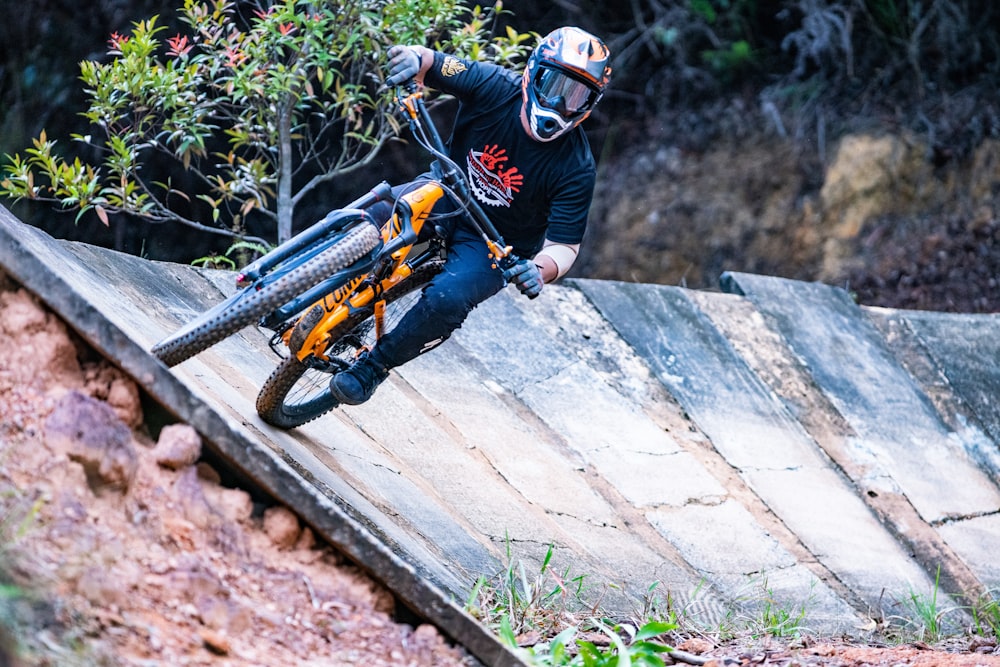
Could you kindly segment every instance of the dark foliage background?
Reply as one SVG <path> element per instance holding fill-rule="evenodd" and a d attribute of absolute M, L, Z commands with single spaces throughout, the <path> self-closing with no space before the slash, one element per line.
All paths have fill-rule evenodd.
<path fill-rule="evenodd" d="M 611 162 L 649 150 L 645 130 L 654 119 L 665 133 L 658 138 L 690 151 L 702 151 L 720 139 L 766 128 L 775 138 L 807 144 L 821 162 L 828 147 L 845 132 L 877 127 L 880 131 L 909 131 L 925 138 L 939 167 L 966 158 L 984 139 L 1000 137 L 1000 3 L 986 0 L 636 0 L 620 3 L 587 0 L 506 0 L 503 23 L 542 34 L 560 25 L 575 24 L 604 37 L 613 51 L 614 75 L 609 93 L 587 126 L 598 159 Z M 88 130 L 79 114 L 87 104 L 78 78 L 78 61 L 105 58 L 108 35 L 129 30 L 133 21 L 158 13 L 168 26 L 174 19 L 179 0 L 97 0 L 86 5 L 68 0 L 4 0 L 5 20 L 0 26 L 0 152 L 21 152 L 43 128 L 54 138 Z M 73 215 L 54 216 L 45 206 L 18 203 L 13 212 L 59 236 L 86 241 L 158 259 L 185 261 L 225 249 L 226 241 L 192 238 L 190 232 L 156 228 L 135 220 L 113 220 L 109 228 L 88 216 L 75 224 Z M 392 146 L 368 172 L 332 187 L 300 210 L 302 226 L 356 195 L 359 189 L 384 178 L 395 180 L 412 174 L 406 146 Z M 889 261 L 882 275 L 859 276 L 866 298 L 907 306 L 907 298 L 888 294 L 914 277 Z M 974 270 L 996 263 L 993 238 L 976 240 Z M 938 230 L 964 228 L 953 219 L 925 225 Z M 918 307 L 962 308 L 925 299 Z M 995 298 L 979 309 L 1000 309 Z M 951 244 L 968 244 L 970 240 L 956 237 Z M 734 99 L 744 111 L 734 115 Z"/>
<path fill-rule="evenodd" d="M 72 155 L 79 148 L 68 139 L 71 133 L 88 134 L 88 122 L 78 114 L 86 110 L 88 102 L 80 79 L 79 61 L 106 58 L 108 39 L 114 32 L 127 33 L 135 21 L 153 15 L 162 16 L 166 25 L 175 25 L 177 0 L 99 0 L 83 3 L 66 0 L 2 0 L 4 20 L 0 24 L 0 151 L 3 155 L 22 153 L 44 129 L 50 138 L 57 139 L 67 154 Z M 180 260 L 185 253 L 169 252 L 169 244 L 191 248 L 192 240 L 155 242 L 161 231 L 137 220 L 114 220 L 108 228 L 93 216 L 84 216 L 77 224 L 74 214 L 53 215 L 49 206 L 24 202 L 14 205 L 4 202 L 22 220 L 42 227 L 57 237 L 83 241 L 132 253 Z M 160 246 L 161 252 L 153 252 L 152 244 Z"/>

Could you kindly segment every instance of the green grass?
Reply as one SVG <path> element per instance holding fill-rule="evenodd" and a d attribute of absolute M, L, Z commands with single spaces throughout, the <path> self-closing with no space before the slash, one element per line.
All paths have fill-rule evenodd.
<path fill-rule="evenodd" d="M 515 635 L 535 632 L 545 635 L 557 634 L 564 618 L 571 617 L 581 611 L 589 614 L 583 602 L 587 589 L 585 577 L 572 575 L 568 569 L 558 573 L 550 567 L 555 548 L 550 545 L 537 573 L 529 578 L 524 562 L 513 557 L 509 538 L 506 545 L 507 567 L 498 577 L 491 579 L 481 576 L 475 584 L 466 602 L 466 609 L 494 631 L 499 631 L 505 626 Z"/>
<path fill-rule="evenodd" d="M 971 613 L 973 617 L 975 633 L 979 635 L 1000 641 L 1000 591 L 989 591 L 978 599 L 971 609 Z"/>
<path fill-rule="evenodd" d="M 917 625 L 919 639 L 930 642 L 939 640 L 942 635 L 942 618 L 945 610 L 940 609 L 938 601 L 940 568 L 938 568 L 933 586 L 929 594 L 925 595 L 910 591 L 906 601 L 913 613 L 909 616 Z"/>
<path fill-rule="evenodd" d="M 657 667 L 667 664 L 661 655 L 673 649 L 663 641 L 654 641 L 679 627 L 675 623 L 651 617 L 641 624 L 602 617 L 600 613 L 601 592 L 589 589 L 586 576 L 574 575 L 568 568 L 558 571 L 551 566 L 555 547 L 549 546 L 537 571 L 529 576 L 524 561 L 513 557 L 509 538 L 506 544 L 507 563 L 503 572 L 493 578 L 479 577 L 468 596 L 465 607 L 529 664 L 546 666 L 595 667 L 628 665 Z M 655 585 L 650 588 L 641 608 L 652 615 L 660 606 L 652 594 Z M 589 596 L 596 596 L 596 601 L 589 601 Z"/>
<path fill-rule="evenodd" d="M 718 646 L 734 640 L 766 638 L 795 639 L 810 633 L 805 624 L 815 597 L 812 593 L 803 601 L 781 600 L 765 574 L 750 578 L 746 593 L 739 596 L 723 620 L 710 622 L 693 611 L 694 603 L 707 585 L 703 580 L 682 605 L 674 593 L 662 590 L 658 582 L 649 586 L 635 603 L 633 613 L 616 618 L 602 608 L 601 600 L 608 589 L 588 585 L 592 578 L 553 568 L 554 547 L 550 545 L 537 569 L 530 577 L 525 563 L 514 556 L 508 539 L 505 568 L 497 577 L 479 577 L 466 602 L 466 608 L 530 665 L 580 667 L 658 666 L 672 663 L 663 656 L 674 650 L 673 646 L 691 637 L 701 637 Z M 869 640 L 899 644 L 917 640 L 932 643 L 947 639 L 952 631 L 1000 639 L 1000 600 L 994 591 L 984 596 L 973 606 L 944 605 L 937 576 L 931 590 L 925 594 L 912 590 L 897 599 L 900 612 L 875 624 L 878 634 Z M 962 609 L 975 619 L 972 628 L 961 629 L 946 620 Z"/>
<path fill-rule="evenodd" d="M 758 616 L 749 623 L 754 637 L 768 636 L 780 638 L 797 637 L 801 635 L 807 612 L 807 608 L 812 598 L 797 605 L 789 606 L 778 601 L 765 576 L 761 581 L 760 590 L 761 599 L 757 607 L 759 611 Z"/>
<path fill-rule="evenodd" d="M 948 622 L 949 617 L 959 617 L 964 613 L 973 611 L 971 607 L 952 603 L 945 604 L 952 601 L 940 592 L 940 567 L 938 567 L 933 585 L 929 592 L 923 593 L 912 589 L 900 598 L 897 604 L 900 609 L 900 613 L 887 617 L 882 623 L 887 639 L 900 642 L 919 641 L 930 643 L 938 642 L 963 630 L 961 620 Z"/>

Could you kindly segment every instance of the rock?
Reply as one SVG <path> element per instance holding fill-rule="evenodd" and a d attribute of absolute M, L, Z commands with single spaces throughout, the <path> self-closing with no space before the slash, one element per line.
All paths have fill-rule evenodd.
<path fill-rule="evenodd" d="M 191 426 L 184 424 L 173 424 L 163 428 L 153 452 L 154 459 L 160 466 L 176 470 L 192 465 L 197 461 L 201 454 L 202 441 L 197 432 Z"/>
<path fill-rule="evenodd" d="M 184 518 L 199 529 L 204 529 L 218 523 L 219 516 L 215 509 L 210 503 L 205 495 L 201 484 L 197 476 L 197 468 L 188 465 L 177 477 L 173 485 L 173 494 Z"/>
<path fill-rule="evenodd" d="M 82 595 L 94 605 L 108 607 L 121 605 L 125 602 L 127 594 L 121 582 L 109 570 L 99 566 L 91 566 L 83 571 L 76 584 L 76 591 Z"/>
<path fill-rule="evenodd" d="M 713 649 L 714 647 L 713 643 L 705 639 L 698 637 L 693 637 L 687 639 L 675 648 L 696 655 L 701 655 Z"/>
<path fill-rule="evenodd" d="M 77 356 L 77 350 L 63 322 L 46 311 L 31 294 L 23 289 L 8 292 L 0 292 L 0 333 L 12 342 L 0 354 L 0 365 L 6 368 L 13 382 L 28 387 L 50 387 L 57 391 L 79 388 L 83 384 L 82 372 Z"/>
<path fill-rule="evenodd" d="M 144 418 L 139 391 L 136 383 L 123 376 L 119 376 L 113 380 L 108 393 L 107 402 L 127 426 L 134 429 L 143 423 Z"/>
<path fill-rule="evenodd" d="M 217 512 L 227 520 L 239 523 L 245 522 L 251 517 L 253 510 L 253 502 L 249 493 L 241 489 L 233 489 L 221 487 L 214 484 L 206 483 L 203 488 L 206 497 Z"/>
<path fill-rule="evenodd" d="M 841 140 L 833 162 L 826 171 L 823 185 L 819 193 L 822 208 L 825 241 L 823 262 L 820 275 L 832 280 L 843 273 L 842 263 L 853 253 L 853 243 L 868 221 L 885 214 L 906 212 L 907 208 L 914 209 L 928 199 L 935 186 L 931 163 L 925 159 L 927 147 L 903 137 L 889 136 L 848 135 Z"/>
<path fill-rule="evenodd" d="M 2 297 L 5 317 L 0 323 L 0 331 L 13 337 L 18 336 L 24 332 L 36 332 L 46 327 L 48 318 L 46 313 L 29 293 L 23 289 L 4 293 Z"/>
<path fill-rule="evenodd" d="M 943 139 L 885 127 L 843 134 L 845 127 L 815 143 L 758 133 L 731 135 L 725 132 L 708 142 L 692 142 L 683 115 L 668 113 L 663 122 L 649 126 L 641 148 L 602 161 L 590 219 L 601 222 L 591 227 L 571 276 L 714 289 L 723 271 L 739 271 L 844 286 L 863 305 L 956 312 L 997 312 L 998 305 L 997 253 L 1000 237 L 990 231 L 1000 213 L 1000 139 L 986 138 L 970 153 L 954 154 Z M 923 257 L 922 245 L 931 233 L 947 241 L 933 257 Z"/>
<path fill-rule="evenodd" d="M 314 532 L 307 526 L 302 528 L 301 533 L 295 545 L 295 550 L 303 550 L 307 551 L 313 549 L 316 545 L 316 538 Z"/>
<path fill-rule="evenodd" d="M 284 506 L 275 506 L 265 510 L 263 518 L 265 532 L 272 542 L 281 549 L 290 549 L 294 547 L 299 539 L 300 527 L 297 516 Z"/>
<path fill-rule="evenodd" d="M 196 526 L 189 521 L 180 517 L 173 515 L 167 515 L 162 518 L 162 524 L 164 535 L 169 541 L 183 551 L 194 551 L 199 544 L 198 540 L 199 532 Z"/>
<path fill-rule="evenodd" d="M 102 361 L 85 365 L 84 372 L 85 392 L 97 399 L 107 402 L 115 411 L 122 420 L 133 429 L 142 424 L 144 417 L 138 388 L 135 382 L 119 369 L 106 361 Z"/>
<path fill-rule="evenodd" d="M 207 629 L 203 629 L 200 633 L 201 638 L 206 648 L 217 655 L 223 656 L 228 655 L 231 650 L 231 645 L 229 639 L 225 634 Z"/>
<path fill-rule="evenodd" d="M 431 648 L 435 648 L 442 643 L 442 638 L 436 627 L 427 623 L 421 623 L 414 632 L 413 637 L 416 644 L 425 646 Z"/>
<path fill-rule="evenodd" d="M 138 465 L 138 458 L 129 427 L 125 425 L 109 405 L 75 390 L 63 395 L 45 422 L 44 429 L 46 444 L 56 452 L 65 452 L 71 460 L 77 461 L 83 466 L 90 487 L 95 493 L 107 488 L 126 491 L 134 479 Z"/>
<path fill-rule="evenodd" d="M 250 614 L 237 603 L 225 596 L 215 595 L 203 595 L 196 598 L 195 603 L 199 619 L 207 628 L 218 631 L 242 631 L 249 625 Z"/>

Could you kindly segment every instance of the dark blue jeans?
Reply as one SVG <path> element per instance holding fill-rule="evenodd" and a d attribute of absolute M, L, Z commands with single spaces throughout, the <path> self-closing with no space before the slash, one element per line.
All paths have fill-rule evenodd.
<path fill-rule="evenodd" d="M 458 328 L 477 305 L 502 289 L 505 284 L 501 270 L 494 267 L 486 244 L 478 234 L 470 229 L 466 222 L 456 219 L 456 223 L 447 241 L 447 256 L 443 269 L 424 287 L 422 296 L 393 329 L 382 337 L 376 347 L 375 354 L 388 368 L 399 366 L 442 343 Z M 435 214 L 444 206 L 435 206 Z"/>

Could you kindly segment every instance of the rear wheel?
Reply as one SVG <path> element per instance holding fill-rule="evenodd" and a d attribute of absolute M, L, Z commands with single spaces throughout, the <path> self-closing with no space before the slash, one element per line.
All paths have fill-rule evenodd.
<path fill-rule="evenodd" d="M 338 405 L 328 387 L 333 374 L 348 367 L 362 350 L 369 349 L 375 344 L 375 325 L 372 306 L 354 313 L 330 334 L 332 342 L 327 351 L 329 361 L 310 358 L 304 362 L 293 356 L 284 359 L 272 373 L 259 392 L 256 405 L 258 413 L 265 422 L 283 428 L 294 428 L 317 418 Z M 409 279 L 382 294 L 386 304 L 384 315 L 385 330 L 390 332 L 420 297 L 422 287 L 440 270 L 440 260 L 421 266 Z M 297 338 L 302 339 L 319 320 L 311 321 L 308 312 L 292 335 L 292 343 Z"/>
<path fill-rule="evenodd" d="M 328 277 L 336 271 L 346 268 L 376 248 L 380 240 L 379 231 L 371 224 L 364 222 L 348 230 L 340 240 L 301 265 L 288 271 L 257 289 L 248 287 L 203 313 L 173 334 L 157 343 L 150 351 L 168 366 L 174 366 L 257 321 L 262 317 Z"/>

